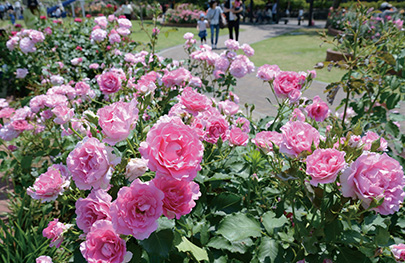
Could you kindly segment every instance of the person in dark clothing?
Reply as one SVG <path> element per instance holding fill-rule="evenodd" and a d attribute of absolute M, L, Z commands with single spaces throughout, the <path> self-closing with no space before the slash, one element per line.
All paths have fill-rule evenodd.
<path fill-rule="evenodd" d="M 240 14 L 243 10 L 243 8 L 242 4 L 240 0 L 226 0 L 225 4 L 224 5 L 224 12 L 226 16 L 227 22 L 228 20 L 229 37 L 230 39 L 234 39 L 233 35 L 233 31 L 235 31 L 235 40 L 238 41 L 239 34 Z"/>

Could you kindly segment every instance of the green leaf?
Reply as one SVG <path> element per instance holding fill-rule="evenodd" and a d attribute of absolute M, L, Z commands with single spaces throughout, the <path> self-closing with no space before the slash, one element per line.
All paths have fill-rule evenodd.
<path fill-rule="evenodd" d="M 223 211 L 229 214 L 235 212 L 240 211 L 241 207 L 241 200 L 242 200 L 241 196 L 231 193 L 221 193 L 213 199 L 212 203 L 215 210 Z"/>
<path fill-rule="evenodd" d="M 395 124 L 391 121 L 389 121 L 386 125 L 386 132 L 393 135 L 395 137 L 397 137 L 398 136 L 400 131 L 397 125 Z"/>
<path fill-rule="evenodd" d="M 256 220 L 247 216 L 247 215 L 240 213 L 228 216 L 227 216 L 221 221 L 217 233 L 222 235 L 230 241 L 232 242 L 248 238 L 249 237 L 257 237 L 261 236 L 261 230 L 260 223 Z"/>
<path fill-rule="evenodd" d="M 269 234 L 273 234 L 273 229 L 281 227 L 288 222 L 288 220 L 283 214 L 280 218 L 276 218 L 276 214 L 274 212 L 270 211 L 267 211 L 262 217 L 262 222 L 266 230 Z"/>
<path fill-rule="evenodd" d="M 339 254 L 337 258 L 336 263 L 340 263 L 355 262 L 357 263 L 370 262 L 370 261 L 364 254 L 357 250 L 346 247 L 339 247 L 338 249 L 340 253 Z"/>
<path fill-rule="evenodd" d="M 176 244 L 177 249 L 181 252 L 190 252 L 193 256 L 193 257 L 199 261 L 206 260 L 204 261 L 209 261 L 208 255 L 206 251 L 190 242 L 187 238 L 183 236 L 180 243 L 177 246 Z"/>
<path fill-rule="evenodd" d="M 386 228 L 378 227 L 377 228 L 375 239 L 375 243 L 379 246 L 380 246 L 384 247 L 387 246 L 390 238 L 390 234 Z"/>
<path fill-rule="evenodd" d="M 392 94 L 387 98 L 386 105 L 388 109 L 394 109 L 397 105 L 399 102 L 401 98 L 401 95 L 398 93 L 394 93 Z"/>
<path fill-rule="evenodd" d="M 140 241 L 141 246 L 149 253 L 147 254 L 157 254 L 162 257 L 166 258 L 168 255 L 173 243 L 174 237 L 172 230 L 168 229 L 166 229 L 156 232 L 156 231 L 151 234 L 149 238 L 144 240 Z"/>
<path fill-rule="evenodd" d="M 277 242 L 269 237 L 268 238 L 267 236 L 262 238 L 260 245 L 258 249 L 257 255 L 260 262 L 265 262 L 266 259 L 269 258 L 271 262 L 275 262 L 278 252 L 279 247 Z"/>
<path fill-rule="evenodd" d="M 30 169 L 31 167 L 33 157 L 29 155 L 30 156 L 24 156 L 22 159 L 21 163 L 21 167 L 24 169 Z"/>
<path fill-rule="evenodd" d="M 213 238 L 212 238 L 207 245 L 209 247 L 215 248 L 216 249 L 227 250 L 233 253 L 238 253 L 243 254 L 254 244 L 252 240 L 250 238 L 242 240 L 240 240 L 236 242 L 231 242 L 229 241 L 225 238 L 221 236 L 217 236 Z"/>

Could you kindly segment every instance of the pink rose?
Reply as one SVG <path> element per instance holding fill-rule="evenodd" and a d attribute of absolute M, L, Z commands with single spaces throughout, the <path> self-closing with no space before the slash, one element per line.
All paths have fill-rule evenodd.
<path fill-rule="evenodd" d="M 398 211 L 400 206 L 404 199 L 405 195 L 403 189 L 405 186 L 404 173 L 402 168 L 398 161 L 388 156 L 386 153 L 383 154 L 364 152 L 357 160 L 353 162 L 349 168 L 344 171 L 340 177 L 340 181 L 342 186 L 342 196 L 356 198 L 362 200 L 361 204 L 366 210 L 374 199 L 378 201 L 384 198 L 383 202 L 380 206 L 371 209 L 383 215 L 393 214 L 394 212 Z"/>
<path fill-rule="evenodd" d="M 394 256 L 398 263 L 399 262 L 404 262 L 405 260 L 405 244 L 401 243 L 397 245 L 392 245 L 390 246 L 391 252 L 392 252 Z"/>
<path fill-rule="evenodd" d="M 31 33 L 30 31 L 29 36 L 34 43 L 43 42 L 45 39 L 45 37 L 43 33 L 39 31 L 35 30 L 31 30 Z"/>
<path fill-rule="evenodd" d="M 76 209 L 76 223 L 78 227 L 86 233 L 90 231 L 91 226 L 98 220 L 106 220 L 111 221 L 110 211 L 109 211 L 112 199 L 112 198 L 105 190 L 101 189 L 95 190 L 94 188 L 89 195 L 85 198 L 80 198 L 76 201 L 75 205 Z"/>
<path fill-rule="evenodd" d="M 125 18 L 119 18 L 117 21 L 119 25 L 119 27 L 121 27 L 125 28 L 130 29 L 132 28 L 132 24 L 131 21 Z"/>
<path fill-rule="evenodd" d="M 179 99 L 180 103 L 186 107 L 186 108 L 191 114 L 196 115 L 198 112 L 207 110 L 211 105 L 212 104 L 210 100 L 205 95 L 201 94 L 194 90 L 190 87 L 186 87 L 183 91 L 179 97 Z"/>
<path fill-rule="evenodd" d="M 126 242 L 117 234 L 112 225 L 111 221 L 103 220 L 99 220 L 92 225 L 90 232 L 86 236 L 86 240 L 80 244 L 80 250 L 83 256 L 88 262 L 93 263 L 120 263 L 127 262 L 132 258 L 132 253 L 126 251 Z"/>
<path fill-rule="evenodd" d="M 93 39 L 95 41 L 100 42 L 104 40 L 107 36 L 107 32 L 104 30 L 99 28 L 94 30 L 91 33 L 91 39 Z"/>
<path fill-rule="evenodd" d="M 228 116 L 231 116 L 236 114 L 239 110 L 239 105 L 232 101 L 228 100 L 224 101 L 222 101 L 218 103 L 218 107 L 221 112 L 222 113 Z"/>
<path fill-rule="evenodd" d="M 30 39 L 29 37 L 24 37 L 26 38 L 21 39 L 20 44 L 21 51 L 25 54 L 36 51 L 35 42 Z"/>
<path fill-rule="evenodd" d="M 0 118 L 10 118 L 11 116 L 15 111 L 13 108 L 4 108 L 0 110 Z"/>
<path fill-rule="evenodd" d="M 240 48 L 243 50 L 246 56 L 250 57 L 254 55 L 254 50 L 251 46 L 247 44 L 243 44 Z"/>
<path fill-rule="evenodd" d="M 26 68 L 18 68 L 16 71 L 16 78 L 18 78 L 22 79 L 26 77 L 29 72 L 28 71 Z"/>
<path fill-rule="evenodd" d="M 263 131 L 258 133 L 257 133 L 255 138 L 251 140 L 254 144 L 266 153 L 273 151 L 273 144 L 277 145 L 278 146 L 280 145 L 283 139 L 283 135 L 280 133 L 273 131 Z"/>
<path fill-rule="evenodd" d="M 201 194 L 199 191 L 199 185 L 195 182 L 183 180 L 178 180 L 168 177 L 158 177 L 153 180 L 154 184 L 159 189 L 164 193 L 163 206 L 163 213 L 167 218 L 172 219 L 174 218 L 179 219 L 183 215 L 189 214 L 194 206 L 196 205 L 194 201 L 198 199 Z"/>
<path fill-rule="evenodd" d="M 130 181 L 134 181 L 137 178 L 143 175 L 148 169 L 147 163 L 148 164 L 147 160 L 146 160 L 142 158 L 133 158 L 132 160 L 131 158 L 126 167 L 126 171 L 125 174 L 126 178 Z"/>
<path fill-rule="evenodd" d="M 117 33 L 121 35 L 122 36 L 126 36 L 130 34 L 131 32 L 128 28 L 122 27 L 118 27 L 120 28 L 116 29 Z"/>
<path fill-rule="evenodd" d="M 44 237 L 45 237 L 52 240 L 51 241 L 50 247 L 56 246 L 55 247 L 59 248 L 64 239 L 63 235 L 71 226 L 72 225 L 67 225 L 60 222 L 59 221 L 56 217 L 53 221 L 49 222 L 48 226 L 44 229 L 42 233 Z"/>
<path fill-rule="evenodd" d="M 290 119 L 290 121 L 298 120 L 299 121 L 305 121 L 305 116 L 300 109 L 296 108 L 293 111 L 292 115 Z"/>
<path fill-rule="evenodd" d="M 297 94 L 297 91 L 300 91 L 305 81 L 305 77 L 304 77 L 296 72 L 288 71 L 284 71 L 286 72 L 280 72 L 275 78 L 273 83 L 274 87 L 274 91 L 277 97 L 284 99 L 296 94 Z"/>
<path fill-rule="evenodd" d="M 36 263 L 53 263 L 52 258 L 48 256 L 41 256 L 37 258 L 36 259 Z"/>
<path fill-rule="evenodd" d="M 34 185 L 27 189 L 27 193 L 34 199 L 41 200 L 41 202 L 48 202 L 56 200 L 58 196 L 62 194 L 67 187 L 69 186 L 70 182 L 68 176 L 63 176 L 60 170 L 55 167 L 50 169 L 46 172 L 42 174 L 35 180 Z"/>
<path fill-rule="evenodd" d="M 117 33 L 113 33 L 112 34 L 113 30 L 109 36 L 109 40 L 110 44 L 119 43 L 121 42 L 121 36 Z"/>
<path fill-rule="evenodd" d="M 374 132 L 370 131 L 368 131 L 361 139 L 363 146 L 364 144 L 363 148 L 366 152 L 367 151 L 371 150 L 372 143 L 377 140 L 380 139 L 380 147 L 376 150 L 379 151 L 386 151 L 388 146 L 388 144 L 386 140 L 385 139 Z"/>
<path fill-rule="evenodd" d="M 68 108 L 68 107 L 64 105 L 59 105 L 61 106 L 56 106 L 53 110 L 52 108 L 52 113 L 55 114 L 56 118 L 55 117 L 54 122 L 61 125 L 67 123 L 74 115 L 74 109 L 72 108 Z"/>
<path fill-rule="evenodd" d="M 256 76 L 260 79 L 264 81 L 270 81 L 274 80 L 277 75 L 281 72 L 280 68 L 276 65 L 270 65 L 266 64 L 260 67 L 259 68 Z"/>
<path fill-rule="evenodd" d="M 141 143 L 139 150 L 142 156 L 148 160 L 148 166 L 151 171 L 156 171 L 158 176 L 163 175 L 170 175 L 176 179 L 184 178 L 189 180 L 193 179 L 201 168 L 200 164 L 202 160 L 204 148 L 196 133 L 189 127 L 182 122 L 180 118 L 164 116 L 151 128 L 147 135 L 146 141 Z"/>
<path fill-rule="evenodd" d="M 235 51 L 239 50 L 240 47 L 238 41 L 231 39 L 229 39 L 225 41 L 225 46 L 229 49 Z"/>
<path fill-rule="evenodd" d="M 230 130 L 229 137 L 229 142 L 231 146 L 246 146 L 249 140 L 249 135 L 241 130 L 240 128 L 235 127 Z"/>
<path fill-rule="evenodd" d="M 251 73 L 254 71 L 254 65 L 246 56 L 242 55 L 238 55 L 235 59 L 231 64 L 229 70 L 229 71 L 233 76 L 237 78 L 241 78 L 245 76 L 246 74 Z"/>
<path fill-rule="evenodd" d="M 81 58 L 75 58 L 71 60 L 71 64 L 75 66 L 79 64 L 84 60 L 80 57 Z"/>
<path fill-rule="evenodd" d="M 89 94 L 90 90 L 90 86 L 86 83 L 82 81 L 80 81 L 75 84 L 75 89 L 76 95 L 81 96 L 85 96 Z"/>
<path fill-rule="evenodd" d="M 207 121 L 206 128 L 206 132 L 204 140 L 208 142 L 213 144 L 217 143 L 218 139 L 221 137 L 222 141 L 226 141 L 227 139 L 227 133 L 229 129 L 229 124 L 225 118 L 223 116 L 219 115 L 212 115 Z"/>
<path fill-rule="evenodd" d="M 189 33 L 185 33 L 183 37 L 184 39 L 188 40 L 193 39 L 194 35 L 193 33 L 187 32 Z"/>
<path fill-rule="evenodd" d="M 97 78 L 97 81 L 101 92 L 106 95 L 110 94 L 115 93 L 121 88 L 121 79 L 119 75 L 111 71 L 109 72 L 104 73 Z"/>
<path fill-rule="evenodd" d="M 306 173 L 312 177 L 310 183 L 315 186 L 317 186 L 319 182 L 323 184 L 327 183 L 331 183 L 335 181 L 339 172 L 345 167 L 345 152 L 341 152 L 337 150 L 333 149 L 316 149 L 311 155 L 307 157 L 306 164 L 307 164 Z"/>
<path fill-rule="evenodd" d="M 190 72 L 186 69 L 184 68 L 181 68 L 165 73 L 163 77 L 162 78 L 162 82 L 168 87 L 177 86 L 181 86 L 185 84 L 192 76 Z"/>
<path fill-rule="evenodd" d="M 98 16 L 100 17 L 96 17 L 94 20 L 97 25 L 103 28 L 106 28 L 108 23 L 108 21 L 106 17 L 104 16 Z"/>
<path fill-rule="evenodd" d="M 34 129 L 34 126 L 30 124 L 25 120 L 17 119 L 19 120 L 15 120 L 11 122 L 10 121 L 10 125 L 15 131 L 22 132 L 26 130 L 30 130 Z"/>
<path fill-rule="evenodd" d="M 112 148 L 108 147 L 101 143 L 95 138 L 90 138 L 86 137 L 82 141 L 78 143 L 73 151 L 67 156 L 67 164 L 68 168 L 71 173 L 77 187 L 81 190 L 87 190 L 92 188 L 97 189 L 101 188 L 105 189 L 109 187 L 109 183 L 113 172 L 113 166 L 118 164 L 121 160 L 112 154 Z"/>
<path fill-rule="evenodd" d="M 103 134 L 107 137 L 102 141 L 104 141 L 111 145 L 114 145 L 118 142 L 126 139 L 135 127 L 138 120 L 138 113 L 137 102 L 135 99 L 130 102 L 117 102 L 110 105 L 104 107 L 98 110 L 97 114 L 99 118 L 99 124 L 102 129 Z"/>
<path fill-rule="evenodd" d="M 163 192 L 154 185 L 153 181 L 149 181 L 144 183 L 137 179 L 128 187 L 122 187 L 119 191 L 116 200 L 111 204 L 110 211 L 114 228 L 119 234 L 128 235 L 132 235 L 137 239 L 142 240 L 148 238 L 152 232 L 156 230 L 158 226 L 157 220 L 163 214 L 163 200 L 164 196 Z"/>
<path fill-rule="evenodd" d="M 309 105 L 305 108 L 308 114 L 308 116 L 318 122 L 322 122 L 323 121 L 328 117 L 330 112 L 327 103 L 321 100 L 322 99 L 318 96 L 315 96 L 313 100 L 313 103 Z"/>
<path fill-rule="evenodd" d="M 218 57 L 215 61 L 215 68 L 216 70 L 225 71 L 228 69 L 230 64 L 229 59 L 224 56 L 222 56 Z"/>
<path fill-rule="evenodd" d="M 280 152 L 287 154 L 291 156 L 297 157 L 301 152 L 306 151 L 312 152 L 311 148 L 313 143 L 316 148 L 319 145 L 320 135 L 317 129 L 316 129 L 309 124 L 304 122 L 298 121 L 288 121 L 281 129 L 283 135 L 283 139 L 280 145 Z"/>

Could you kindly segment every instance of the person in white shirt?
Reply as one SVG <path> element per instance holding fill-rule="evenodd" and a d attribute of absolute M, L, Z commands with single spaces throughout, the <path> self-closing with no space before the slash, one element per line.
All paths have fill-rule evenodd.
<path fill-rule="evenodd" d="M 220 26 L 219 28 L 219 19 L 221 19 L 220 15 L 221 16 L 223 12 L 221 8 L 219 7 L 217 2 L 213 0 L 210 3 L 210 7 L 207 12 L 206 16 L 210 24 L 211 34 L 211 44 L 214 50 L 215 49 L 217 48 Z M 214 30 L 215 32 L 215 40 L 214 37 Z"/>
<path fill-rule="evenodd" d="M 21 11 L 22 11 L 21 7 L 21 3 L 18 1 L 17 0 L 14 4 L 15 13 L 16 15 L 16 19 L 20 19 L 21 15 Z"/>
<path fill-rule="evenodd" d="M 131 15 L 133 10 L 131 4 L 130 5 L 128 1 L 125 1 L 127 2 L 123 5 L 122 5 L 121 9 L 122 7 L 122 12 L 125 16 L 126 18 L 130 20 L 131 19 Z"/>
<path fill-rule="evenodd" d="M 197 21 L 197 28 L 199 31 L 198 35 L 201 39 L 201 44 L 206 44 L 206 38 L 207 34 L 206 30 L 209 24 L 207 20 L 206 21 L 205 16 L 202 12 L 200 15 L 200 20 Z"/>
<path fill-rule="evenodd" d="M 229 36 L 230 39 L 234 39 L 233 35 L 233 31 L 235 31 L 235 40 L 238 41 L 239 33 L 240 14 L 243 10 L 243 8 L 242 4 L 240 0 L 226 0 L 225 4 L 224 5 L 224 10 L 228 22 Z"/>

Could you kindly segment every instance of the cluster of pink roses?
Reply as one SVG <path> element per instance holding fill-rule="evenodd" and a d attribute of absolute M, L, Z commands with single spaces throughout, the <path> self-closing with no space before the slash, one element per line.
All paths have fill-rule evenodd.
<path fill-rule="evenodd" d="M 44 35 L 41 31 L 30 29 L 23 29 L 15 35 L 10 38 L 6 43 L 7 48 L 11 51 L 15 49 L 18 45 L 20 49 L 24 54 L 35 52 L 37 50 L 36 49 L 35 45 L 44 41 L 45 40 L 45 36 Z"/>
<path fill-rule="evenodd" d="M 100 16 L 95 18 L 94 20 L 97 25 L 93 29 L 91 33 L 91 39 L 97 42 L 102 42 L 108 37 L 110 44 L 121 43 L 121 38 L 127 36 L 131 33 L 130 28 L 131 30 L 132 25 L 131 21 L 125 18 L 118 18 L 111 14 L 108 18 L 104 16 Z M 109 23 L 112 27 L 108 34 L 108 27 Z"/>

